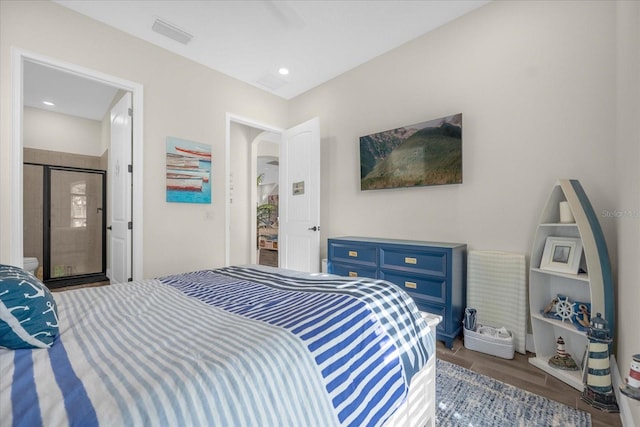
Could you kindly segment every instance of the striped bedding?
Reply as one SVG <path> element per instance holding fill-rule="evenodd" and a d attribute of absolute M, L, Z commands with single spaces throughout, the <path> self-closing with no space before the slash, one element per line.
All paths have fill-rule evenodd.
<path fill-rule="evenodd" d="M 56 293 L 61 334 L 50 349 L 26 350 L 0 350 L 0 412 L 2 425 L 29 426 L 45 425 L 220 426 L 381 426 L 405 400 L 412 376 L 435 354 L 435 339 L 410 297 L 389 282 L 322 275 L 298 274 L 282 270 L 248 266 L 208 270 L 124 284 Z"/>

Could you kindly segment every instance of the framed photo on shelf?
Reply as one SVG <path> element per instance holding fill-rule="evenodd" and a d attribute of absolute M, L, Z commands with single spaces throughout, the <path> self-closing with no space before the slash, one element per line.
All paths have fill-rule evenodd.
<path fill-rule="evenodd" d="M 580 238 L 562 237 L 558 237 L 548 236 L 546 241 L 540 265 L 540 269 L 564 273 L 577 274 L 579 269 L 579 265 L 582 254 L 582 242 Z"/>

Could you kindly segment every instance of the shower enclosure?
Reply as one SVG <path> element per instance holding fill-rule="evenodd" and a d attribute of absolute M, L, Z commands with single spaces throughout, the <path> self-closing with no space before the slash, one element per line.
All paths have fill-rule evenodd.
<path fill-rule="evenodd" d="M 25 227 L 25 254 L 28 246 L 34 252 L 41 254 L 39 258 L 42 268 L 42 279 L 48 287 L 53 288 L 108 280 L 106 276 L 106 172 L 102 170 L 25 163 L 24 173 L 25 177 L 24 213 Z M 36 247 L 41 245 L 41 251 Z"/>

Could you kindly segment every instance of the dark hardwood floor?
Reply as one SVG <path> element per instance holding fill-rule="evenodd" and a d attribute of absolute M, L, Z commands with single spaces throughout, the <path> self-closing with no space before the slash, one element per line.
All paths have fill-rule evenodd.
<path fill-rule="evenodd" d="M 581 400 L 581 392 L 535 367 L 527 361 L 533 354 L 522 355 L 516 352 L 514 360 L 509 360 L 466 349 L 459 337 L 454 342 L 452 350 L 446 348 L 442 342 L 438 341 L 436 351 L 439 359 L 453 363 L 473 371 L 562 403 L 568 406 L 582 410 L 591 414 L 593 427 L 622 427 L 622 422 L 618 413 L 607 413 L 592 407 Z"/>

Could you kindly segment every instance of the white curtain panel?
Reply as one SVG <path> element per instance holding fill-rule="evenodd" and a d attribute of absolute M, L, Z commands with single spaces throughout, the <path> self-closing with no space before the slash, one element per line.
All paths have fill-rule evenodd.
<path fill-rule="evenodd" d="M 525 256 L 521 254 L 497 251 L 486 251 L 472 250 L 468 252 L 467 267 L 467 306 L 477 309 L 477 322 L 486 325 L 498 328 L 503 326 L 512 332 L 514 338 L 515 350 L 520 353 L 526 353 L 525 344 L 528 313 L 526 279 L 526 267 Z"/>

